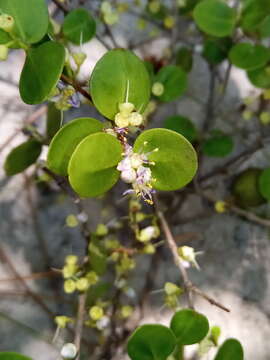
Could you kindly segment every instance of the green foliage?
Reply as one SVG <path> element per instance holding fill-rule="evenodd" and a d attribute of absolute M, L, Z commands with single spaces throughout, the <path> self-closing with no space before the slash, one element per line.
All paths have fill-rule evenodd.
<path fill-rule="evenodd" d="M 202 152 L 206 155 L 210 157 L 224 157 L 230 154 L 233 150 L 234 145 L 231 136 L 225 135 L 224 135 L 218 131 L 214 131 L 212 136 L 203 143 L 202 148 Z"/>
<path fill-rule="evenodd" d="M 65 18 L 63 24 L 63 33 L 66 38 L 67 39 L 75 44 L 79 45 L 80 43 L 84 43 L 90 40 L 94 36 L 96 29 L 96 24 L 94 19 L 90 13 L 86 10 L 82 8 L 78 8 L 70 12 Z"/>
<path fill-rule="evenodd" d="M 235 26 L 236 20 L 236 14 L 235 10 L 231 8 L 227 5 L 225 1 L 219 0 L 203 0 L 196 6 L 193 13 L 194 19 L 199 28 L 207 34 L 219 37 L 224 37 L 232 34 Z"/>
<path fill-rule="evenodd" d="M 48 41 L 34 48 L 29 49 L 23 69 L 21 74 L 19 88 L 21 97 L 26 104 L 38 104 L 48 99 L 52 91 L 55 87 L 61 75 L 63 69 L 65 58 L 65 49 L 61 44 L 52 41 Z"/>
<path fill-rule="evenodd" d="M 247 72 L 248 77 L 251 83 L 255 86 L 259 88 L 263 88 L 267 89 L 270 88 L 270 69 L 267 65 L 266 67 L 264 67 L 253 70 Z"/>
<path fill-rule="evenodd" d="M 184 136 L 188 141 L 193 142 L 197 139 L 198 134 L 196 129 L 194 125 L 190 119 L 186 117 L 178 115 L 174 115 L 167 118 L 164 123 L 165 128 L 172 130 Z"/>
<path fill-rule="evenodd" d="M 264 199 L 260 193 L 259 188 L 259 178 L 262 172 L 262 170 L 254 168 L 251 168 L 246 170 L 237 176 L 233 184 L 232 191 L 235 198 L 236 203 L 240 206 L 245 208 L 246 207 L 258 206 L 265 202 Z"/>
<path fill-rule="evenodd" d="M 268 15 L 270 10 L 270 1 L 268 0 L 246 0 L 244 1 L 243 2 L 243 7 L 241 15 L 241 19 L 240 24 L 244 31 L 250 32 L 251 31 L 256 31 L 258 27 L 259 26 L 260 26 Z"/>
<path fill-rule="evenodd" d="M 0 352 L 0 360 L 32 360 L 32 359 L 26 356 L 13 352 Z"/>
<path fill-rule="evenodd" d="M 169 65 L 161 68 L 161 69 L 158 73 L 155 78 L 155 82 L 159 82 L 163 84 L 164 87 L 164 91 L 162 95 L 157 98 L 160 100 L 166 102 L 174 100 L 180 96 L 183 95 L 187 88 L 187 76 L 185 72 L 179 67 L 174 65 Z"/>
<path fill-rule="evenodd" d="M 176 312 L 171 321 L 170 327 L 176 337 L 178 345 L 189 345 L 197 343 L 201 341 L 207 334 L 209 330 L 209 324 L 207 318 L 203 315 L 193 310 L 189 309 L 184 309 Z"/>
<path fill-rule="evenodd" d="M 178 66 L 184 71 L 186 72 L 190 72 L 192 68 L 193 62 L 193 54 L 191 50 L 189 48 L 185 47 L 181 47 L 181 48 L 177 50 L 175 58 L 176 64 Z"/>
<path fill-rule="evenodd" d="M 238 340 L 232 338 L 225 341 L 220 348 L 214 360 L 242 360 L 244 359 L 244 355 L 242 346 Z"/>
<path fill-rule="evenodd" d="M 7 33 L 1 29 L 0 30 L 0 44 L 5 44 L 9 42 L 10 40 L 11 42 L 11 38 L 8 33 Z"/>
<path fill-rule="evenodd" d="M 97 133 L 88 136 L 82 140 L 73 153 L 68 166 L 68 171 L 70 183 L 74 190 L 82 197 L 94 197 L 102 194 L 111 188 L 117 181 L 119 177 L 119 172 L 115 169 L 121 159 L 122 149 L 120 142 L 112 135 L 104 133 Z"/>
<path fill-rule="evenodd" d="M 18 37 L 23 41 L 30 44 L 35 43 L 41 40 L 47 32 L 49 23 L 48 9 L 45 0 L 0 0 L 0 9 L 5 13 L 13 17 L 15 21 L 15 32 Z"/>
<path fill-rule="evenodd" d="M 21 144 L 12 150 L 7 157 L 5 161 L 4 168 L 7 175 L 9 176 L 17 174 L 23 171 L 35 162 L 39 156 L 41 152 L 42 147 L 41 143 L 33 139 L 31 139 Z"/>
<path fill-rule="evenodd" d="M 165 129 L 152 129 L 143 132 L 136 140 L 134 146 L 134 151 L 139 152 L 143 150 L 143 152 L 152 152 L 149 156 L 149 160 L 154 162 L 156 164 L 151 166 L 153 176 L 156 180 L 153 184 L 153 188 L 160 190 L 174 190 L 179 189 L 191 181 L 197 170 L 197 158 L 195 150 L 189 142 L 181 135 L 173 131 Z M 158 151 L 152 151 L 158 148 Z"/>
<path fill-rule="evenodd" d="M 107 264 L 107 257 L 99 238 L 95 236 L 92 236 L 91 239 L 88 250 L 89 250 L 89 257 L 91 266 L 94 271 L 99 275 L 103 275 L 106 270 Z"/>
<path fill-rule="evenodd" d="M 53 102 L 49 102 L 51 103 L 48 103 L 47 113 L 46 130 L 47 138 L 50 139 L 53 137 L 60 128 L 61 126 L 62 116 L 61 111 L 56 108 L 54 103 Z"/>
<path fill-rule="evenodd" d="M 225 38 L 210 38 L 205 41 L 202 55 L 203 55 L 208 62 L 213 65 L 216 65 L 220 63 L 226 59 L 228 55 L 228 53 L 232 45 L 232 41 L 231 38 L 227 37 Z"/>
<path fill-rule="evenodd" d="M 263 170 L 259 177 L 259 189 L 262 196 L 269 201 L 270 199 L 270 168 L 268 168 Z"/>
<path fill-rule="evenodd" d="M 78 118 L 68 123 L 60 129 L 54 137 L 50 144 L 47 161 L 47 164 L 50 169 L 58 174 L 63 175 L 67 175 L 68 164 L 71 156 L 78 144 L 86 137 L 91 134 L 102 131 L 103 126 L 101 122 L 95 119 L 91 118 Z"/>
<path fill-rule="evenodd" d="M 120 103 L 127 101 L 134 104 L 136 111 L 143 112 L 149 100 L 150 94 L 150 81 L 148 73 L 143 62 L 138 57 L 128 50 L 116 49 L 108 52 L 98 61 L 92 73 L 90 81 L 90 91 L 94 104 L 101 114 L 112 120 L 119 111 L 118 107 Z"/>
<path fill-rule="evenodd" d="M 258 32 L 259 32 L 261 38 L 266 38 L 270 36 L 270 15 L 267 15 L 264 19 L 260 24 L 258 28 Z"/>
<path fill-rule="evenodd" d="M 252 70 L 257 68 L 262 67 L 269 61 L 270 57 L 270 50 L 262 45 L 255 45 L 248 43 L 240 43 L 235 45 L 234 45 L 230 51 L 229 56 L 230 61 L 236 66 L 243 69 L 248 70 Z"/>
<path fill-rule="evenodd" d="M 148 324 L 140 327 L 132 334 L 128 341 L 127 350 L 128 348 L 128 354 L 131 360 L 166 360 L 168 356 L 172 353 L 175 347 L 176 342 L 175 337 L 171 330 L 165 326 L 156 324 Z"/>

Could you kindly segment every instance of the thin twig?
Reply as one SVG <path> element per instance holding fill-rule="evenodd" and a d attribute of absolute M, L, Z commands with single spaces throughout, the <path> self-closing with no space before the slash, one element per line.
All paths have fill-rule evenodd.
<path fill-rule="evenodd" d="M 193 284 L 189 279 L 187 272 L 178 254 L 178 249 L 176 243 L 169 226 L 168 223 L 158 205 L 157 198 L 156 196 L 155 203 L 155 207 L 157 215 L 160 221 L 161 226 L 165 236 L 168 246 L 172 254 L 175 263 L 181 274 L 184 284 L 184 286 L 188 296 L 188 304 L 190 308 L 194 308 L 192 296 L 192 293 L 196 293 L 198 295 L 202 297 L 210 303 L 227 312 L 231 311 L 226 307 L 208 295 L 197 287 L 193 285 Z"/>
<path fill-rule="evenodd" d="M 84 293 L 79 296 L 78 310 L 77 315 L 77 319 L 76 323 L 75 334 L 74 343 L 77 349 L 78 353 L 78 355 L 77 360 L 79 360 L 80 356 L 80 351 L 81 341 L 83 329 L 85 312 L 86 298 L 86 294 Z"/>
<path fill-rule="evenodd" d="M 57 7 L 62 10 L 64 14 L 68 14 L 69 10 L 67 6 L 63 3 L 58 0 L 52 0 L 52 2 L 54 2 Z"/>
<path fill-rule="evenodd" d="M 79 83 L 63 74 L 62 73 L 61 78 L 62 80 L 68 84 L 74 87 L 74 89 L 80 93 L 88 100 L 92 103 L 92 99 L 89 93 L 84 89 L 83 89 Z"/>
<path fill-rule="evenodd" d="M 23 276 L 21 274 L 20 278 L 24 280 L 33 280 L 47 278 L 47 277 L 62 276 L 62 272 L 60 270 L 59 272 L 57 271 L 51 270 L 51 271 L 35 273 Z M 11 277 L 13 278 L 0 279 L 0 283 L 7 282 L 19 281 L 21 280 L 16 277 Z"/>

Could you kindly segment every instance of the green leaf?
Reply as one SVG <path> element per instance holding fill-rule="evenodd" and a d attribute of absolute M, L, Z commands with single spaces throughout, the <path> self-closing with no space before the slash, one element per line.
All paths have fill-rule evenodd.
<path fill-rule="evenodd" d="M 270 15 L 268 15 L 258 27 L 258 31 L 260 35 L 261 38 L 266 38 L 270 37 Z"/>
<path fill-rule="evenodd" d="M 12 40 L 8 33 L 7 33 L 1 29 L 0 30 L 0 44 L 5 44 L 11 41 Z"/>
<path fill-rule="evenodd" d="M 17 174 L 23 171 L 35 162 L 41 153 L 42 147 L 41 143 L 33 139 L 31 139 L 21 144 L 12 150 L 7 157 L 5 161 L 4 168 L 7 175 L 9 176 Z"/>
<path fill-rule="evenodd" d="M 176 344 L 175 337 L 171 330 L 165 326 L 161 325 L 148 324 L 140 327 L 132 334 L 128 341 L 127 348 L 129 357 L 133 360 L 166 360 L 168 356 L 172 353 L 174 349 Z"/>
<path fill-rule="evenodd" d="M 82 197 L 94 197 L 102 194 L 110 189 L 117 181 L 119 177 L 119 172 L 115 169 L 122 157 L 122 148 L 120 142 L 112 135 L 104 133 L 97 133 L 88 136 L 83 140 L 82 140 L 73 153 L 69 163 L 68 171 L 70 183 L 74 190 Z"/>
<path fill-rule="evenodd" d="M 260 26 L 260 25 L 268 15 L 270 11 L 270 1 L 268 0 L 247 0 L 243 1 L 243 5 L 244 4 L 241 15 L 241 20 L 240 24 L 244 31 L 250 32 L 251 31 L 256 31 L 258 26 Z"/>
<path fill-rule="evenodd" d="M 53 171 L 58 174 L 63 175 L 67 175 L 68 171 L 68 164 L 73 152 L 77 146 L 83 139 L 89 135 L 102 131 L 103 126 L 101 122 L 95 119 L 91 118 L 77 118 L 63 126 L 56 134 L 50 144 L 48 153 L 47 162 L 47 166 Z"/>
<path fill-rule="evenodd" d="M 262 196 L 269 201 L 270 199 L 270 168 L 268 168 L 263 170 L 259 177 L 259 189 Z"/>
<path fill-rule="evenodd" d="M 46 131 L 47 137 L 50 139 L 54 136 L 59 129 L 60 129 L 62 120 L 62 114 L 60 110 L 59 110 L 55 107 L 55 103 L 51 102 L 49 104 L 48 102 L 47 112 Z"/>
<path fill-rule="evenodd" d="M 231 38 L 226 37 L 228 38 L 208 39 L 206 40 L 204 44 L 203 52 L 202 54 L 209 63 L 213 65 L 216 65 L 220 63 L 227 58 L 228 53 L 232 45 L 232 41 Z"/>
<path fill-rule="evenodd" d="M 177 344 L 188 345 L 194 344 L 199 342 L 208 334 L 209 328 L 209 324 L 207 319 L 205 316 L 190 309 L 184 309 L 176 312 L 171 321 L 170 327 L 175 335 L 177 340 Z"/>
<path fill-rule="evenodd" d="M 197 131 L 194 125 L 190 119 L 186 117 L 178 115 L 174 115 L 167 118 L 164 123 L 165 128 L 172 130 L 184 136 L 188 141 L 193 142 L 195 141 L 198 135 Z"/>
<path fill-rule="evenodd" d="M 267 67 L 264 67 L 253 70 L 247 72 L 248 77 L 251 83 L 255 86 L 259 88 L 267 89 L 270 88 L 270 68 L 269 66 L 265 66 Z"/>
<path fill-rule="evenodd" d="M 49 22 L 48 9 L 45 0 L 0 0 L 0 9 L 5 13 L 13 17 L 15 22 L 15 31 L 18 37 L 22 40 L 27 43 L 35 43 L 42 39 L 46 33 L 48 29 Z"/>
<path fill-rule="evenodd" d="M 181 47 L 181 48 L 177 50 L 175 57 L 176 65 L 180 67 L 183 71 L 188 72 L 190 72 L 192 68 L 193 62 L 193 55 L 192 50 L 186 47 Z"/>
<path fill-rule="evenodd" d="M 210 138 L 205 141 L 202 146 L 202 152 L 206 155 L 210 157 L 224 157 L 230 154 L 233 150 L 234 145 L 231 136 L 220 134 L 215 134 Z"/>
<path fill-rule="evenodd" d="M 232 187 L 232 191 L 236 204 L 244 208 L 262 205 L 266 201 L 262 196 L 259 190 L 259 178 L 263 170 L 255 168 L 251 168 L 246 170 L 237 176 L 234 182 Z"/>
<path fill-rule="evenodd" d="M 65 60 L 65 48 L 59 43 L 49 41 L 37 47 L 32 48 L 28 51 L 25 63 L 21 74 L 19 87 L 22 100 L 28 104 L 37 104 L 47 100 L 58 81 L 62 72 Z"/>
<path fill-rule="evenodd" d="M 13 352 L 0 352 L 0 360 L 32 360 L 32 359 L 26 356 Z"/>
<path fill-rule="evenodd" d="M 94 36 L 96 29 L 96 24 L 94 19 L 88 11 L 82 8 L 78 8 L 70 12 L 65 18 L 63 24 L 63 33 L 66 38 L 73 43 L 79 45 L 88 41 Z"/>
<path fill-rule="evenodd" d="M 232 47 L 229 54 L 229 58 L 232 63 L 233 64 L 238 67 L 247 70 L 252 70 L 263 66 L 269 61 L 270 57 L 270 50 L 264 46 L 260 45 L 255 45 L 248 43 L 239 43 Z"/>
<path fill-rule="evenodd" d="M 187 87 L 187 76 L 185 72 L 179 67 L 174 65 L 169 65 L 163 67 L 158 73 L 155 78 L 155 82 L 159 82 L 163 84 L 164 88 L 164 91 L 162 95 L 157 98 L 162 101 L 166 102 L 174 100 L 180 96 L 186 91 Z"/>
<path fill-rule="evenodd" d="M 224 1 L 220 0 L 203 0 L 196 6 L 193 13 L 194 19 L 197 25 L 201 30 L 210 35 L 221 37 L 231 35 L 234 29 L 236 21 L 236 14 L 235 10 L 229 7 Z"/>
<path fill-rule="evenodd" d="M 220 348 L 214 360 L 243 360 L 244 358 L 244 354 L 243 349 L 241 343 L 237 340 L 232 338 L 225 341 Z"/>
<path fill-rule="evenodd" d="M 154 179 L 157 179 L 152 184 L 155 189 L 168 191 L 180 189 L 192 180 L 197 170 L 197 156 L 195 151 L 191 144 L 181 135 L 173 131 L 165 129 L 151 129 L 143 132 L 136 140 L 134 146 L 134 151 L 139 152 L 143 151 L 145 153 L 152 152 L 148 157 L 150 161 L 155 162 L 155 165 L 151 165 L 152 174 Z M 158 147 L 158 151 L 152 151 Z"/>
<path fill-rule="evenodd" d="M 150 96 L 150 80 L 148 72 L 145 67 L 144 63 L 135 55 L 131 51 L 120 49 L 116 49 L 108 52 L 98 61 L 92 73 L 90 81 L 90 92 L 95 105 L 101 114 L 110 119 L 113 120 L 116 114 L 119 112 L 118 105 L 126 101 L 126 100 L 134 104 L 136 110 L 142 113 L 148 104 Z"/>

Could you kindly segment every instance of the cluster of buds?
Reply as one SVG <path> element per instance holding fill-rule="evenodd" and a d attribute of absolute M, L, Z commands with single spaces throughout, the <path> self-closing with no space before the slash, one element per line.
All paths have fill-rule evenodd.
<path fill-rule="evenodd" d="M 158 147 L 149 153 L 137 153 L 133 152 L 133 148 L 129 145 L 125 143 L 125 147 L 124 158 L 118 164 L 117 168 L 121 173 L 121 178 L 124 182 L 132 184 L 132 189 L 127 190 L 123 195 L 134 193 L 139 197 L 141 197 L 148 203 L 153 204 L 152 197 L 153 190 L 152 187 L 153 178 L 151 169 L 146 166 L 153 165 L 155 163 L 148 160 L 148 156 L 153 152 L 158 151 Z"/>
<path fill-rule="evenodd" d="M 151 240 L 156 238 L 160 235 L 160 231 L 158 227 L 156 226 L 149 226 L 141 230 L 140 231 L 138 235 L 137 234 L 137 239 L 141 242 L 145 243 L 151 241 Z"/>
<path fill-rule="evenodd" d="M 179 297 L 183 292 L 183 290 L 178 286 L 173 283 L 169 282 L 166 282 L 164 287 L 165 297 L 164 301 L 166 306 L 170 308 L 175 310 L 179 305 L 179 300 L 178 302 Z"/>
<path fill-rule="evenodd" d="M 121 128 L 125 128 L 129 126 L 136 126 L 134 127 L 140 126 L 143 122 L 143 117 L 139 112 L 135 111 L 135 107 L 132 103 L 128 102 L 124 102 L 124 103 L 119 104 L 119 111 L 115 116 L 115 123 L 117 127 Z"/>
<path fill-rule="evenodd" d="M 103 330 L 109 325 L 110 321 L 109 317 L 105 314 L 104 309 L 104 308 L 107 304 L 104 302 L 100 302 L 90 308 L 88 313 L 90 320 L 86 323 L 92 327 L 94 327 L 101 331 Z"/>
<path fill-rule="evenodd" d="M 4 30 L 5 32 L 9 33 L 13 30 L 14 26 L 14 19 L 13 17 L 9 15 L 4 13 L 0 13 L 0 29 Z"/>
<path fill-rule="evenodd" d="M 226 202 L 222 201 L 216 201 L 214 207 L 215 205 L 215 211 L 218 213 L 225 213 L 228 209 L 228 204 Z"/>
<path fill-rule="evenodd" d="M 113 9 L 111 3 L 108 1 L 103 1 L 100 8 L 104 23 L 108 25 L 113 25 L 119 22 L 119 16 L 116 10 Z"/>
<path fill-rule="evenodd" d="M 66 327 L 68 323 L 72 323 L 75 321 L 71 318 L 66 316 L 60 315 L 61 316 L 56 316 L 55 319 L 54 318 L 56 325 L 57 323 L 58 328 L 66 328 Z"/>
<path fill-rule="evenodd" d="M 78 257 L 74 255 L 68 255 L 66 258 L 65 264 L 62 271 L 64 279 L 65 279 L 64 284 L 64 289 L 66 293 L 72 293 L 77 290 L 78 291 L 83 292 L 87 291 L 89 287 L 97 283 L 98 279 L 97 275 L 94 271 L 90 271 L 81 277 L 78 261 Z"/>
<path fill-rule="evenodd" d="M 183 262 L 184 266 L 188 267 L 191 265 L 193 266 L 199 270 L 200 268 L 196 260 L 196 256 L 202 253 L 200 252 L 196 252 L 195 253 L 194 248 L 187 246 L 183 246 L 178 248 L 178 254 Z"/>
<path fill-rule="evenodd" d="M 55 103 L 55 107 L 61 111 L 65 111 L 71 108 L 71 107 L 78 108 L 79 108 L 80 104 L 80 101 L 79 96 L 75 89 L 70 85 L 66 85 L 60 80 L 58 83 L 50 100 Z"/>
<path fill-rule="evenodd" d="M 126 253 L 121 253 L 115 252 L 111 255 L 111 259 L 115 261 L 117 261 L 116 267 L 116 271 L 118 278 L 119 278 L 126 274 L 135 268 L 136 264 L 135 260 Z"/>

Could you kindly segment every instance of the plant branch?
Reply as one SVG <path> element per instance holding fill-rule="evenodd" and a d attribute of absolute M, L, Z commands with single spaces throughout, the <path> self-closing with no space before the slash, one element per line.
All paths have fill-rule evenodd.
<path fill-rule="evenodd" d="M 63 3 L 58 0 L 52 0 L 52 1 L 58 8 L 62 10 L 65 15 L 68 14 L 69 10 L 67 6 Z"/>
<path fill-rule="evenodd" d="M 82 87 L 79 83 L 74 80 L 63 74 L 61 76 L 61 80 L 62 80 L 66 83 L 74 87 L 74 89 L 80 93 L 82 95 L 88 100 L 92 103 L 92 99 L 89 93 L 84 89 Z"/>

